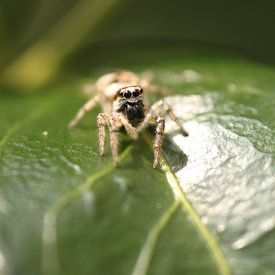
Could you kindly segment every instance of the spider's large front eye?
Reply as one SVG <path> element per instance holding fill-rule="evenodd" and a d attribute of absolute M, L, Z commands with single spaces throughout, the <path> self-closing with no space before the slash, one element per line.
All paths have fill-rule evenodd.
<path fill-rule="evenodd" d="M 126 98 L 130 98 L 131 97 L 131 93 L 132 92 L 128 91 L 124 93 L 124 97 Z"/>
<path fill-rule="evenodd" d="M 135 90 L 133 93 L 134 98 L 135 97 L 138 97 L 139 95 L 139 90 Z"/>

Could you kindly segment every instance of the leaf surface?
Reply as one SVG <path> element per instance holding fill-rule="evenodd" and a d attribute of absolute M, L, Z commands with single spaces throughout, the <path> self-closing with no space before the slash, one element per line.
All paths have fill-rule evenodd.
<path fill-rule="evenodd" d="M 274 227 L 273 214 L 275 205 L 272 200 L 274 193 L 274 89 L 275 85 L 274 70 L 233 55 L 218 54 L 204 50 L 191 50 L 187 48 L 157 48 L 148 46 L 147 50 L 131 48 L 126 54 L 118 47 L 116 53 L 100 49 L 95 56 L 88 56 L 86 60 L 93 60 L 92 80 L 104 72 L 120 67 L 140 72 L 150 69 L 155 73 L 155 83 L 171 88 L 175 93 L 167 98 L 177 115 L 184 123 L 190 135 L 186 138 L 182 137 L 173 123 L 167 119 L 166 138 L 164 148 L 164 171 L 152 168 L 151 133 L 133 143 L 123 132 L 120 137 L 121 160 L 117 168 L 112 167 L 110 155 L 103 157 L 98 156 L 96 118 L 99 108 L 91 112 L 76 129 L 68 132 L 66 125 L 85 100 L 79 92 L 82 79 L 76 74 L 70 82 L 46 89 L 43 93 L 25 96 L 1 94 L 0 109 L 0 172 L 0 212 L 1 218 L 0 253 L 4 273 L 12 274 L 228 274 L 232 268 L 235 274 L 267 274 L 275 268 L 272 260 Z M 85 64 L 78 64 L 78 68 L 86 69 Z M 176 193 L 173 184 L 177 185 Z"/>

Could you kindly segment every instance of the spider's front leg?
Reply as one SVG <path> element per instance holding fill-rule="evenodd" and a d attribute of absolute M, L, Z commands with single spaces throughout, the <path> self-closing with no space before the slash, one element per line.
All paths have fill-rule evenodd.
<path fill-rule="evenodd" d="M 110 143 L 112 154 L 113 161 L 114 165 L 116 165 L 118 161 L 118 147 L 119 143 L 118 136 L 119 129 L 121 125 L 120 121 L 115 117 L 106 113 L 100 113 L 97 117 L 98 132 L 99 146 L 100 155 L 104 155 L 104 148 L 106 135 L 105 126 L 107 124 L 109 128 L 110 136 Z"/>
<path fill-rule="evenodd" d="M 110 132 L 110 142 L 112 154 L 113 164 L 115 165 L 117 164 L 119 159 L 118 156 L 119 137 L 119 126 L 120 128 L 119 121 L 114 116 L 110 116 L 108 123 Z"/>
<path fill-rule="evenodd" d="M 162 117 L 158 116 L 155 117 L 156 129 L 156 136 L 154 142 L 154 157 L 153 168 L 156 168 L 157 164 L 158 165 L 161 154 L 163 144 L 163 140 L 165 125 L 165 121 Z"/>
<path fill-rule="evenodd" d="M 182 124 L 178 119 L 170 106 L 165 100 L 160 100 L 152 106 L 152 110 L 157 114 L 158 114 L 164 111 L 170 118 L 172 120 L 176 123 L 180 130 L 183 136 L 188 136 L 188 132 L 187 132 Z"/>
<path fill-rule="evenodd" d="M 140 132 L 144 130 L 149 124 L 155 124 L 156 126 L 156 134 L 153 146 L 154 153 L 154 157 L 153 168 L 156 168 L 159 162 L 161 154 L 163 143 L 164 132 L 165 126 L 165 122 L 164 118 L 161 117 L 150 112 L 146 115 L 146 116 L 143 122 L 138 126 L 137 131 Z"/>
<path fill-rule="evenodd" d="M 104 153 L 104 149 L 106 134 L 105 128 L 105 124 L 107 124 L 110 116 L 108 114 L 104 113 L 99 113 L 97 117 L 98 133 L 99 146 L 99 150 L 101 157 Z"/>

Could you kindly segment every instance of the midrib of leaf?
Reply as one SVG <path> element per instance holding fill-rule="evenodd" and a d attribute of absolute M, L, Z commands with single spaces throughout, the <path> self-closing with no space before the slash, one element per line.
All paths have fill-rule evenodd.
<path fill-rule="evenodd" d="M 212 255 L 218 270 L 223 275 L 232 275 L 231 270 L 229 265 L 222 251 L 214 237 L 206 226 L 202 222 L 199 215 L 195 210 L 186 196 L 180 185 L 180 184 L 167 161 L 162 155 L 161 157 L 162 169 L 166 175 L 167 180 L 173 192 L 175 200 L 176 205 L 179 201 L 182 206 L 184 211 L 188 213 L 190 216 L 196 229 L 201 235 L 204 239 L 206 243 L 208 248 Z M 141 252 L 148 258 L 143 260 L 144 263 L 148 262 L 148 266 L 157 240 L 157 237 L 153 244 L 149 239 L 148 235 L 147 242 L 149 241 L 154 245 L 146 244 L 144 246 L 148 251 Z M 152 149 L 152 145 L 150 135 L 144 132 L 143 136 L 151 149 Z M 166 227 L 172 215 L 170 214 L 169 218 L 166 217 L 166 222 L 164 224 Z M 163 218 L 176 206 L 173 204 Z M 158 232 L 157 236 L 158 238 L 164 227 L 163 225 L 160 231 Z M 145 273 L 133 273 L 133 275 L 142 274 L 147 274 Z M 157 225 L 156 227 L 157 228 L 161 225 Z M 151 229 L 156 230 L 158 229 Z"/>
<path fill-rule="evenodd" d="M 59 198 L 55 204 L 46 212 L 43 219 L 42 238 L 42 273 L 46 275 L 46 274 L 50 274 L 54 275 L 59 273 L 59 265 L 57 245 L 57 230 L 56 226 L 58 217 L 66 207 L 68 207 L 73 201 L 79 197 L 85 192 L 92 188 L 93 185 L 101 178 L 102 178 L 115 169 L 115 165 L 109 165 L 107 167 L 88 177 L 83 184 L 69 191 Z M 131 151 L 133 147 L 129 145 L 122 153 L 120 156 L 119 161 L 122 161 Z"/>

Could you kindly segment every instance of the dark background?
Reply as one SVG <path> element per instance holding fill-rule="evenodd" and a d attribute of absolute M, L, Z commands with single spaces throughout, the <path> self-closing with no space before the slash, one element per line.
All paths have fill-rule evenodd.
<path fill-rule="evenodd" d="M 61 57 L 54 57 L 57 61 L 58 71 L 66 59 L 72 64 L 82 58 L 85 59 L 86 51 L 95 51 L 94 45 L 109 45 L 114 42 L 127 43 L 139 43 L 144 44 L 155 41 L 160 44 L 169 41 L 191 43 L 226 48 L 236 52 L 244 53 L 253 58 L 270 63 L 275 63 L 275 37 L 274 33 L 275 19 L 275 1 L 221 1 L 215 0 L 207 1 L 175 0 L 171 1 L 163 0 L 142 0 L 138 1 L 122 0 L 93 0 L 89 1 L 85 0 L 80 1 L 66 0 L 59 1 L 47 0 L 34 1 L 2 0 L 0 4 L 0 67 L 3 72 L 29 49 L 34 45 L 42 41 L 50 42 L 51 46 L 59 53 Z M 85 48 L 85 55 L 80 54 Z M 93 66 L 92 59 L 89 63 Z"/>

